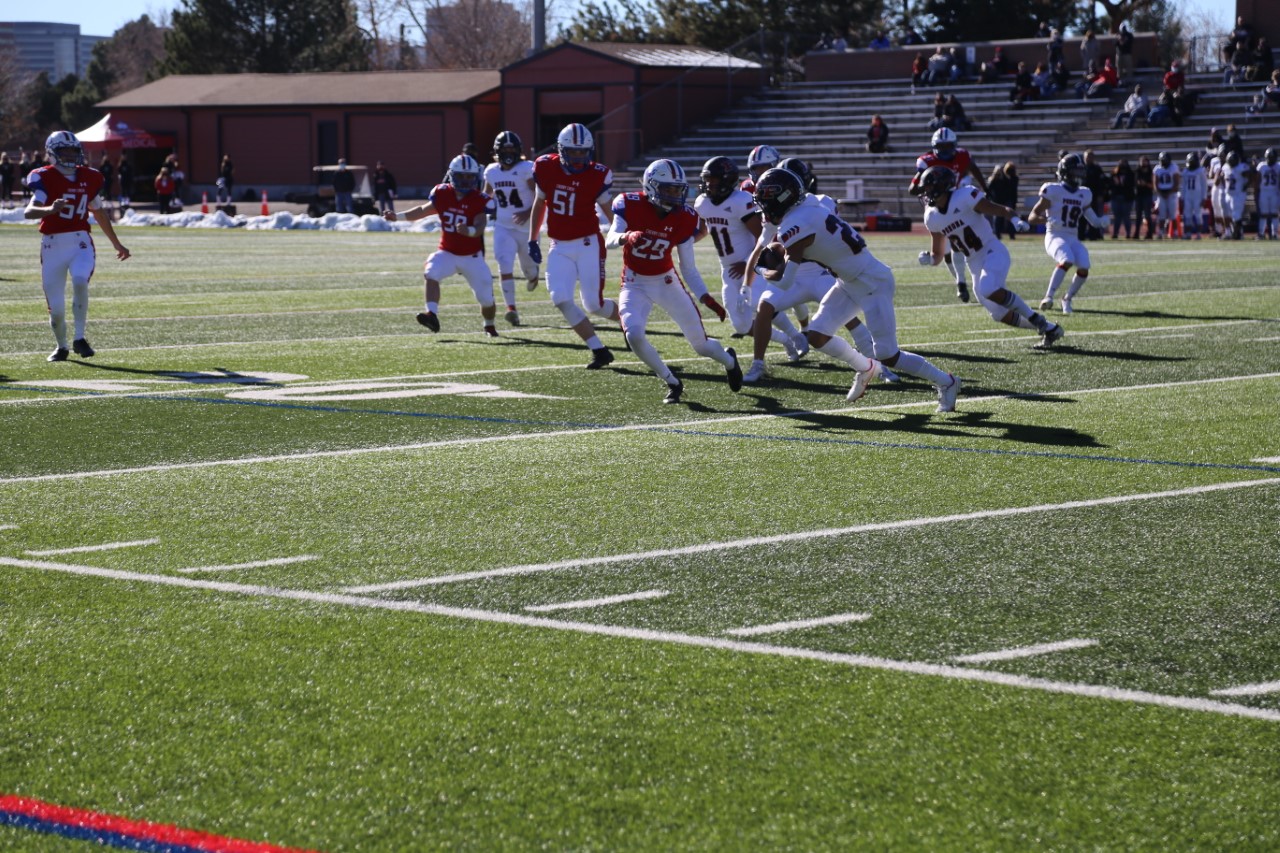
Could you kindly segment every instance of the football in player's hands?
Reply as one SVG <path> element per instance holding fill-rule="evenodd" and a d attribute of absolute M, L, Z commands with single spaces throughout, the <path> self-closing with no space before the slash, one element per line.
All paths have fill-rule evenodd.
<path fill-rule="evenodd" d="M 1027 233 L 1030 229 L 1029 223 L 1019 217 L 1015 216 L 1011 219 L 1011 223 L 1017 233 Z"/>
<path fill-rule="evenodd" d="M 933 266 L 933 256 L 931 251 L 922 251 L 918 256 L 918 261 L 921 266 Z"/>
<path fill-rule="evenodd" d="M 758 257 L 758 265 L 767 270 L 780 270 L 786 265 L 786 256 L 785 249 L 781 243 L 776 242 L 772 242 L 765 247 L 760 253 Z"/>

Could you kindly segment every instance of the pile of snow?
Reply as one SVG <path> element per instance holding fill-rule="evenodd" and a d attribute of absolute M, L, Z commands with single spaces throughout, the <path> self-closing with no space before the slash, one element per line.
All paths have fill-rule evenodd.
<path fill-rule="evenodd" d="M 380 232 L 433 232 L 439 230 L 439 217 L 432 216 L 413 222 L 400 221 L 390 222 L 377 215 L 363 215 L 328 213 L 318 218 L 283 211 L 265 216 L 226 215 L 222 210 L 207 214 L 191 211 L 162 215 L 157 213 L 143 213 L 130 208 L 114 224 L 118 227 L 160 226 L 174 228 L 244 228 L 248 230 L 314 230 Z M 37 224 L 39 220 L 26 220 L 22 207 L 0 211 L 0 223 L 24 223 Z"/>

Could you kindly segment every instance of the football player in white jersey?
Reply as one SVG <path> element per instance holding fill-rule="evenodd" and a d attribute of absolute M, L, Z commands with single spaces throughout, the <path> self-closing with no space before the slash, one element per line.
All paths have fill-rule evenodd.
<path fill-rule="evenodd" d="M 1224 210 L 1226 225 L 1223 239 L 1241 240 L 1247 193 L 1248 189 L 1253 182 L 1253 171 L 1250 164 L 1242 161 L 1238 153 L 1234 149 L 1227 152 L 1222 170 Z"/>
<path fill-rule="evenodd" d="M 1217 237 L 1222 240 L 1225 229 L 1226 216 L 1225 209 L 1225 182 L 1223 176 L 1223 171 L 1225 167 L 1225 151 L 1220 147 L 1218 151 L 1209 161 L 1207 165 L 1207 181 L 1210 195 L 1211 209 L 1214 220 L 1214 230 Z"/>
<path fill-rule="evenodd" d="M 1007 218 L 1018 232 L 1024 233 L 1030 228 L 1012 209 L 992 202 L 974 187 L 956 187 L 954 173 L 944 167 L 932 167 L 921 178 L 922 194 L 926 201 L 924 222 L 932 237 L 931 249 L 920 253 L 919 262 L 923 265 L 938 265 L 947 249 L 965 256 L 974 275 L 974 291 L 983 306 L 997 322 L 1019 328 L 1036 329 L 1042 337 L 1036 348 L 1047 349 L 1064 335 L 1063 329 L 1032 309 L 1020 296 L 1005 286 L 1011 263 L 1010 253 L 991 228 L 987 216 Z"/>
<path fill-rule="evenodd" d="M 700 218 L 702 229 L 699 238 L 709 236 L 716 251 L 721 268 L 722 296 L 721 302 L 728 313 L 736 335 L 745 335 L 751 332 L 754 319 L 754 303 L 749 286 L 744 286 L 748 258 L 760 235 L 762 226 L 760 214 L 750 193 L 739 189 L 740 174 L 736 163 L 728 157 L 719 156 L 708 159 L 701 171 L 700 193 L 692 205 Z"/>
<path fill-rule="evenodd" d="M 1179 168 L 1173 164 L 1171 155 L 1165 150 L 1158 154 L 1158 163 L 1153 169 L 1155 197 L 1156 239 L 1163 239 L 1169 227 L 1177 216 L 1177 201 L 1181 175 Z"/>
<path fill-rule="evenodd" d="M 818 203 L 804 203 L 806 194 L 800 179 L 787 169 L 766 170 L 756 185 L 755 199 L 766 220 L 776 225 L 788 259 L 779 283 L 784 291 L 794 283 L 803 261 L 810 260 L 828 268 L 837 278 L 837 285 L 829 290 L 805 333 L 814 348 L 851 366 L 857 373 L 846 398 L 854 402 L 865 394 L 868 384 L 879 374 L 882 362 L 900 371 L 923 378 L 936 386 L 940 412 L 954 411 L 961 381 L 918 355 L 898 348 L 894 303 L 895 282 L 892 270 L 872 255 L 862 237 L 847 223 Z M 866 357 L 837 335 L 840 329 L 861 310 L 873 339 L 875 358 Z"/>
<path fill-rule="evenodd" d="M 1201 239 L 1201 233 L 1204 229 L 1203 222 L 1203 207 L 1206 196 L 1207 174 L 1201 163 L 1199 153 L 1192 152 L 1187 155 L 1181 177 L 1179 196 L 1184 224 L 1183 239 Z"/>
<path fill-rule="evenodd" d="M 493 235 L 495 258 L 498 264 L 502 291 L 507 307 L 505 318 L 511 325 L 518 326 L 520 322 L 516 304 L 516 291 L 514 279 L 514 265 L 517 257 L 526 281 L 526 289 L 532 292 L 537 286 L 540 266 L 530 257 L 526 240 L 527 224 L 536 190 L 533 175 L 533 163 L 524 158 L 522 139 L 512 131 L 503 131 L 496 137 L 493 147 L 494 162 L 487 165 L 483 174 L 484 192 L 495 200 L 497 210 Z"/>
<path fill-rule="evenodd" d="M 1280 165 L 1277 161 L 1277 151 L 1275 147 L 1268 147 L 1264 154 L 1264 162 L 1257 167 L 1256 204 L 1259 216 L 1256 239 L 1277 239 L 1277 216 L 1280 211 Z"/>
<path fill-rule="evenodd" d="M 1056 265 L 1051 275 L 1045 297 L 1038 306 L 1042 312 L 1052 308 L 1055 294 L 1074 264 L 1076 272 L 1060 306 L 1064 314 L 1072 314 L 1072 300 L 1086 282 L 1090 269 L 1090 257 L 1088 249 L 1079 238 L 1079 224 L 1082 219 L 1094 227 L 1105 230 L 1106 224 L 1091 210 L 1092 191 L 1081 185 L 1085 172 L 1085 163 L 1079 155 L 1069 154 L 1058 163 L 1058 182 L 1045 183 L 1040 189 L 1039 197 L 1028 217 L 1029 224 L 1046 224 L 1046 231 L 1044 244 L 1046 253 L 1054 260 Z"/>

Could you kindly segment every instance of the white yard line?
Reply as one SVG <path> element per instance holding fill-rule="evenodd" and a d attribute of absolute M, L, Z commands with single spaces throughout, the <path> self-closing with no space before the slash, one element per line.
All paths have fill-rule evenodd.
<path fill-rule="evenodd" d="M 183 573 L 219 572 L 286 565 L 320 559 L 314 555 L 300 555 L 298 556 L 269 559 L 236 564 L 231 564 L 184 568 L 176 570 Z"/>
<path fill-rule="evenodd" d="M 959 663 L 983 663 L 1018 659 L 1071 650 L 1091 647 L 1097 645 L 1099 641 L 1088 639 L 1071 639 L 1062 641 L 1006 649 L 990 652 L 952 657 L 951 661 Z"/>
<path fill-rule="evenodd" d="M 344 592 L 355 594 L 377 593 L 499 577 L 522 576 L 560 570 L 710 553 L 866 533 L 924 527 L 942 524 L 1009 517 L 1179 497 L 1246 488 L 1280 484 L 1280 477 L 1257 480 L 1222 483 L 1155 492 L 1122 495 L 1059 503 L 985 510 L 966 513 L 869 523 L 839 528 L 819 529 L 724 541 L 681 547 L 513 566 L 455 574 L 416 578 L 344 588 Z"/>
<path fill-rule="evenodd" d="M 872 617 L 870 613 L 846 613 L 804 620 L 774 623 L 728 630 L 723 633 L 728 635 L 741 637 L 800 630 L 816 627 L 866 621 Z"/>
<path fill-rule="evenodd" d="M 1265 337 L 1261 338 L 1249 339 L 1243 342 L 1249 343 L 1262 342 L 1273 342 L 1280 341 L 1280 336 L 1275 337 Z"/>
<path fill-rule="evenodd" d="M 1262 464 L 1275 464 L 1280 463 L 1280 456 L 1274 456 L 1272 457 L 1268 457 L 1256 458 L 1251 461 Z"/>
<path fill-rule="evenodd" d="M 29 550 L 24 553 L 33 556 L 50 556 L 68 554 L 97 552 L 157 544 L 161 541 L 157 538 L 143 540 L 125 541 L 88 546 L 79 546 L 56 549 L 38 550 Z"/>
<path fill-rule="evenodd" d="M 165 463 L 146 466 L 0 478 L 0 485 L 172 471 L 217 467 L 300 461 L 463 446 L 631 431 L 697 429 L 713 424 L 737 423 L 778 418 L 773 412 L 673 422 L 606 426 L 471 438 L 447 439 L 431 442 L 264 456 L 245 457 L 184 463 Z M 961 398 L 965 404 L 1013 399 L 1021 397 L 1065 397 L 1107 393 L 1120 393 L 1232 382 L 1280 378 L 1280 372 L 1124 386 L 984 396 Z M 794 412 L 789 414 L 832 414 L 858 412 L 896 411 L 908 408 L 933 408 L 937 401 L 929 399 L 911 403 L 895 403 L 878 406 L 842 407 L 811 412 Z"/>
<path fill-rule="evenodd" d="M 1265 683 L 1249 684 L 1212 691 L 1210 695 L 1221 696 L 1252 696 L 1280 692 L 1280 681 L 1274 681 Z"/>
<path fill-rule="evenodd" d="M 5 531 L 15 529 L 19 526 L 15 524 L 0 524 L 0 531 Z"/>
<path fill-rule="evenodd" d="M 586 609 L 633 601 L 657 599 L 668 596 L 669 592 L 665 590 L 650 590 L 641 592 L 598 598 L 524 607 L 526 611 L 539 613 L 573 609 Z"/>
<path fill-rule="evenodd" d="M 803 660 L 838 665 L 973 682 L 1054 693 L 1280 722 L 1280 710 L 1257 708 L 1194 697 L 1171 696 L 1121 688 L 1038 679 L 985 670 L 779 646 L 744 641 L 627 627 L 560 621 L 543 617 L 450 607 L 424 603 L 248 585 L 180 577 L 136 573 L 67 564 L 0 558 L 0 565 L 36 569 L 131 582 L 140 582 L 224 593 L 440 616 L 492 623 L 567 631 L 584 634 Z"/>

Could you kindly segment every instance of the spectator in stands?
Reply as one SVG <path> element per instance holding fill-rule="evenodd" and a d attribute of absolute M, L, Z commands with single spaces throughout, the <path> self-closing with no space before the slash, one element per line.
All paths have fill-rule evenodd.
<path fill-rule="evenodd" d="M 1047 62 L 1050 68 L 1054 68 L 1057 63 L 1065 63 L 1064 50 L 1064 44 L 1061 32 L 1055 28 L 1050 31 L 1050 36 L 1046 45 L 1047 55 Z"/>
<path fill-rule="evenodd" d="M 950 79 L 952 83 L 963 83 L 968 77 L 968 71 L 967 62 L 964 56 L 956 46 L 951 46 L 948 51 L 951 63 L 950 74 Z"/>
<path fill-rule="evenodd" d="M 977 81 L 981 84 L 992 84 L 998 82 L 1000 75 L 993 62 L 989 61 L 985 61 L 980 64 Z"/>
<path fill-rule="evenodd" d="M 1081 63 L 1084 68 L 1088 68 L 1092 64 L 1100 67 L 1101 61 L 1101 45 L 1097 40 L 1093 29 L 1088 29 L 1085 33 L 1080 45 Z"/>
<path fill-rule="evenodd" d="M 1133 73 L 1133 63 L 1132 54 L 1134 42 L 1134 36 L 1127 22 L 1122 22 L 1116 36 L 1116 61 L 1117 71 L 1121 80 L 1128 80 Z"/>
<path fill-rule="evenodd" d="M 929 57 L 927 64 L 927 82 L 931 85 L 943 85 L 949 81 L 951 70 L 951 60 L 949 52 L 943 47 L 939 46 L 933 55 Z"/>
<path fill-rule="evenodd" d="M 912 86 L 913 92 L 916 87 L 925 85 L 928 81 L 928 66 L 923 52 L 917 52 L 913 60 L 911 72 L 912 76 Z"/>
<path fill-rule="evenodd" d="M 1038 91 L 1038 96 L 1043 99 L 1050 98 L 1057 93 L 1057 87 L 1052 74 L 1045 62 L 1038 63 L 1032 75 L 1032 81 Z"/>
<path fill-rule="evenodd" d="M 1016 211 L 1021 206 L 1018 194 L 1018 177 L 1015 164 L 1007 161 L 1003 166 L 997 166 L 988 179 L 987 197 L 994 202 Z M 992 226 L 999 240 L 1007 232 L 1011 240 L 1015 239 L 1016 232 L 1010 220 L 1003 217 L 989 216 Z"/>
<path fill-rule="evenodd" d="M 1094 63 L 1089 66 L 1095 70 L 1093 74 L 1086 73 L 1083 89 L 1076 87 L 1083 99 L 1107 99 L 1118 84 L 1118 78 L 1112 61 L 1109 57 L 1104 60 L 1103 68 L 1099 71 Z"/>
<path fill-rule="evenodd" d="M 943 111 L 943 119 L 946 126 L 958 132 L 969 131 L 973 129 L 973 124 L 967 117 L 963 105 L 955 95 L 951 94 L 947 98 Z"/>
<path fill-rule="evenodd" d="M 1111 172 L 1110 200 L 1112 216 L 1112 239 L 1119 239 L 1122 227 L 1126 238 L 1131 238 L 1132 225 L 1131 220 L 1136 191 L 1135 174 L 1127 159 L 1122 157 Z"/>
<path fill-rule="evenodd" d="M 1065 90 L 1069 84 L 1071 79 L 1071 74 L 1067 69 L 1064 62 L 1060 60 L 1050 65 L 1050 73 L 1054 86 L 1056 90 Z"/>
<path fill-rule="evenodd" d="M 1175 121 L 1175 115 L 1173 109 L 1173 95 L 1171 91 L 1166 89 L 1162 93 L 1156 103 L 1149 107 L 1146 118 L 1146 123 L 1149 128 L 1158 128 L 1167 126 Z"/>
<path fill-rule="evenodd" d="M 1246 77 L 1246 68 L 1254 63 L 1255 58 L 1251 45 L 1247 42 L 1237 46 L 1232 53 L 1232 58 L 1224 69 L 1223 84 L 1233 86 L 1238 82 L 1243 82 Z"/>
<path fill-rule="evenodd" d="M 1262 89 L 1263 101 L 1263 108 L 1270 106 L 1280 107 L 1280 70 L 1274 70 L 1271 75 L 1269 84 Z"/>
<path fill-rule="evenodd" d="M 927 126 L 930 131 L 935 131 L 940 128 L 946 126 L 944 117 L 944 113 L 946 104 L 946 96 L 944 92 L 940 92 L 935 95 L 933 102 L 933 118 Z"/>
<path fill-rule="evenodd" d="M 874 39 L 869 43 L 869 48 L 875 50 L 882 50 L 891 48 L 891 43 L 885 32 L 879 31 Z"/>
<path fill-rule="evenodd" d="M 1249 82 L 1267 81 L 1275 69 L 1273 52 L 1266 37 L 1259 37 L 1254 50 L 1254 62 L 1245 68 L 1245 79 Z"/>
<path fill-rule="evenodd" d="M 1164 89 L 1171 90 L 1175 90 L 1184 86 L 1186 81 L 1185 75 L 1181 69 L 1181 63 L 1176 60 L 1171 63 L 1170 69 L 1164 76 L 1162 82 Z"/>
<path fill-rule="evenodd" d="M 885 153 L 888 149 L 889 129 L 880 115 L 874 115 L 867 131 L 866 151 L 870 153 Z"/>
<path fill-rule="evenodd" d="M 1050 29 L 1046 21 L 1041 20 L 1039 23 L 1036 35 L 1035 37 L 1039 39 L 1046 40 L 1050 38 L 1051 34 Z"/>
<path fill-rule="evenodd" d="M 1231 64 L 1235 53 L 1242 47 L 1247 47 L 1252 41 L 1252 28 L 1247 24 L 1242 16 L 1238 16 L 1236 26 L 1224 44 L 1222 50 L 1222 57 L 1224 66 Z"/>
<path fill-rule="evenodd" d="M 833 31 L 828 33 L 823 34 L 811 50 L 818 52 L 824 52 L 843 51 L 848 47 L 844 37 Z"/>
<path fill-rule="evenodd" d="M 1014 73 L 1015 67 L 1012 62 L 1003 55 L 1003 46 L 997 45 L 994 49 L 992 64 L 999 75 L 1004 75 Z"/>
<path fill-rule="evenodd" d="M 907 47 L 919 45 L 924 43 L 923 37 L 912 27 L 908 27 L 906 33 L 901 42 L 901 46 Z"/>
<path fill-rule="evenodd" d="M 1028 100 L 1034 100 L 1040 92 L 1033 82 L 1032 76 L 1025 62 L 1020 61 L 1017 66 L 1017 70 L 1014 83 L 1010 90 L 1010 100 L 1014 108 L 1019 108 Z"/>
<path fill-rule="evenodd" d="M 1184 86 L 1170 92 L 1169 104 L 1171 108 L 1173 123 L 1177 126 L 1181 126 L 1185 120 L 1193 112 L 1198 99 L 1198 93 L 1188 92 Z"/>
<path fill-rule="evenodd" d="M 1092 191 L 1091 207 L 1097 217 L 1101 217 L 1110 193 L 1110 179 L 1097 160 L 1094 153 L 1091 149 L 1086 149 L 1083 154 L 1085 169 L 1083 185 Z M 1093 240 L 1100 240 L 1104 236 L 1099 228 L 1090 225 L 1082 219 L 1081 223 L 1085 225 L 1087 238 Z"/>
<path fill-rule="evenodd" d="M 1245 152 L 1245 147 L 1242 139 L 1238 133 L 1234 124 L 1229 124 L 1226 129 L 1226 133 L 1223 135 L 1220 149 L 1224 154 L 1231 151 L 1235 151 L 1239 158 L 1240 162 L 1246 162 L 1247 158 Z"/>
<path fill-rule="evenodd" d="M 1153 168 L 1147 155 L 1141 155 L 1135 173 L 1135 186 L 1134 209 L 1135 217 L 1133 239 L 1140 239 L 1142 235 L 1142 225 L 1145 218 L 1147 225 L 1146 240 L 1154 239 L 1154 226 L 1152 206 L 1154 190 L 1154 181 Z"/>
<path fill-rule="evenodd" d="M 1135 84 L 1133 91 L 1126 100 L 1121 110 L 1117 112 L 1111 125 L 1111 129 L 1119 129 L 1122 121 L 1126 129 L 1131 129 L 1140 117 L 1145 122 L 1149 106 L 1147 98 L 1142 92 L 1142 84 Z"/>

